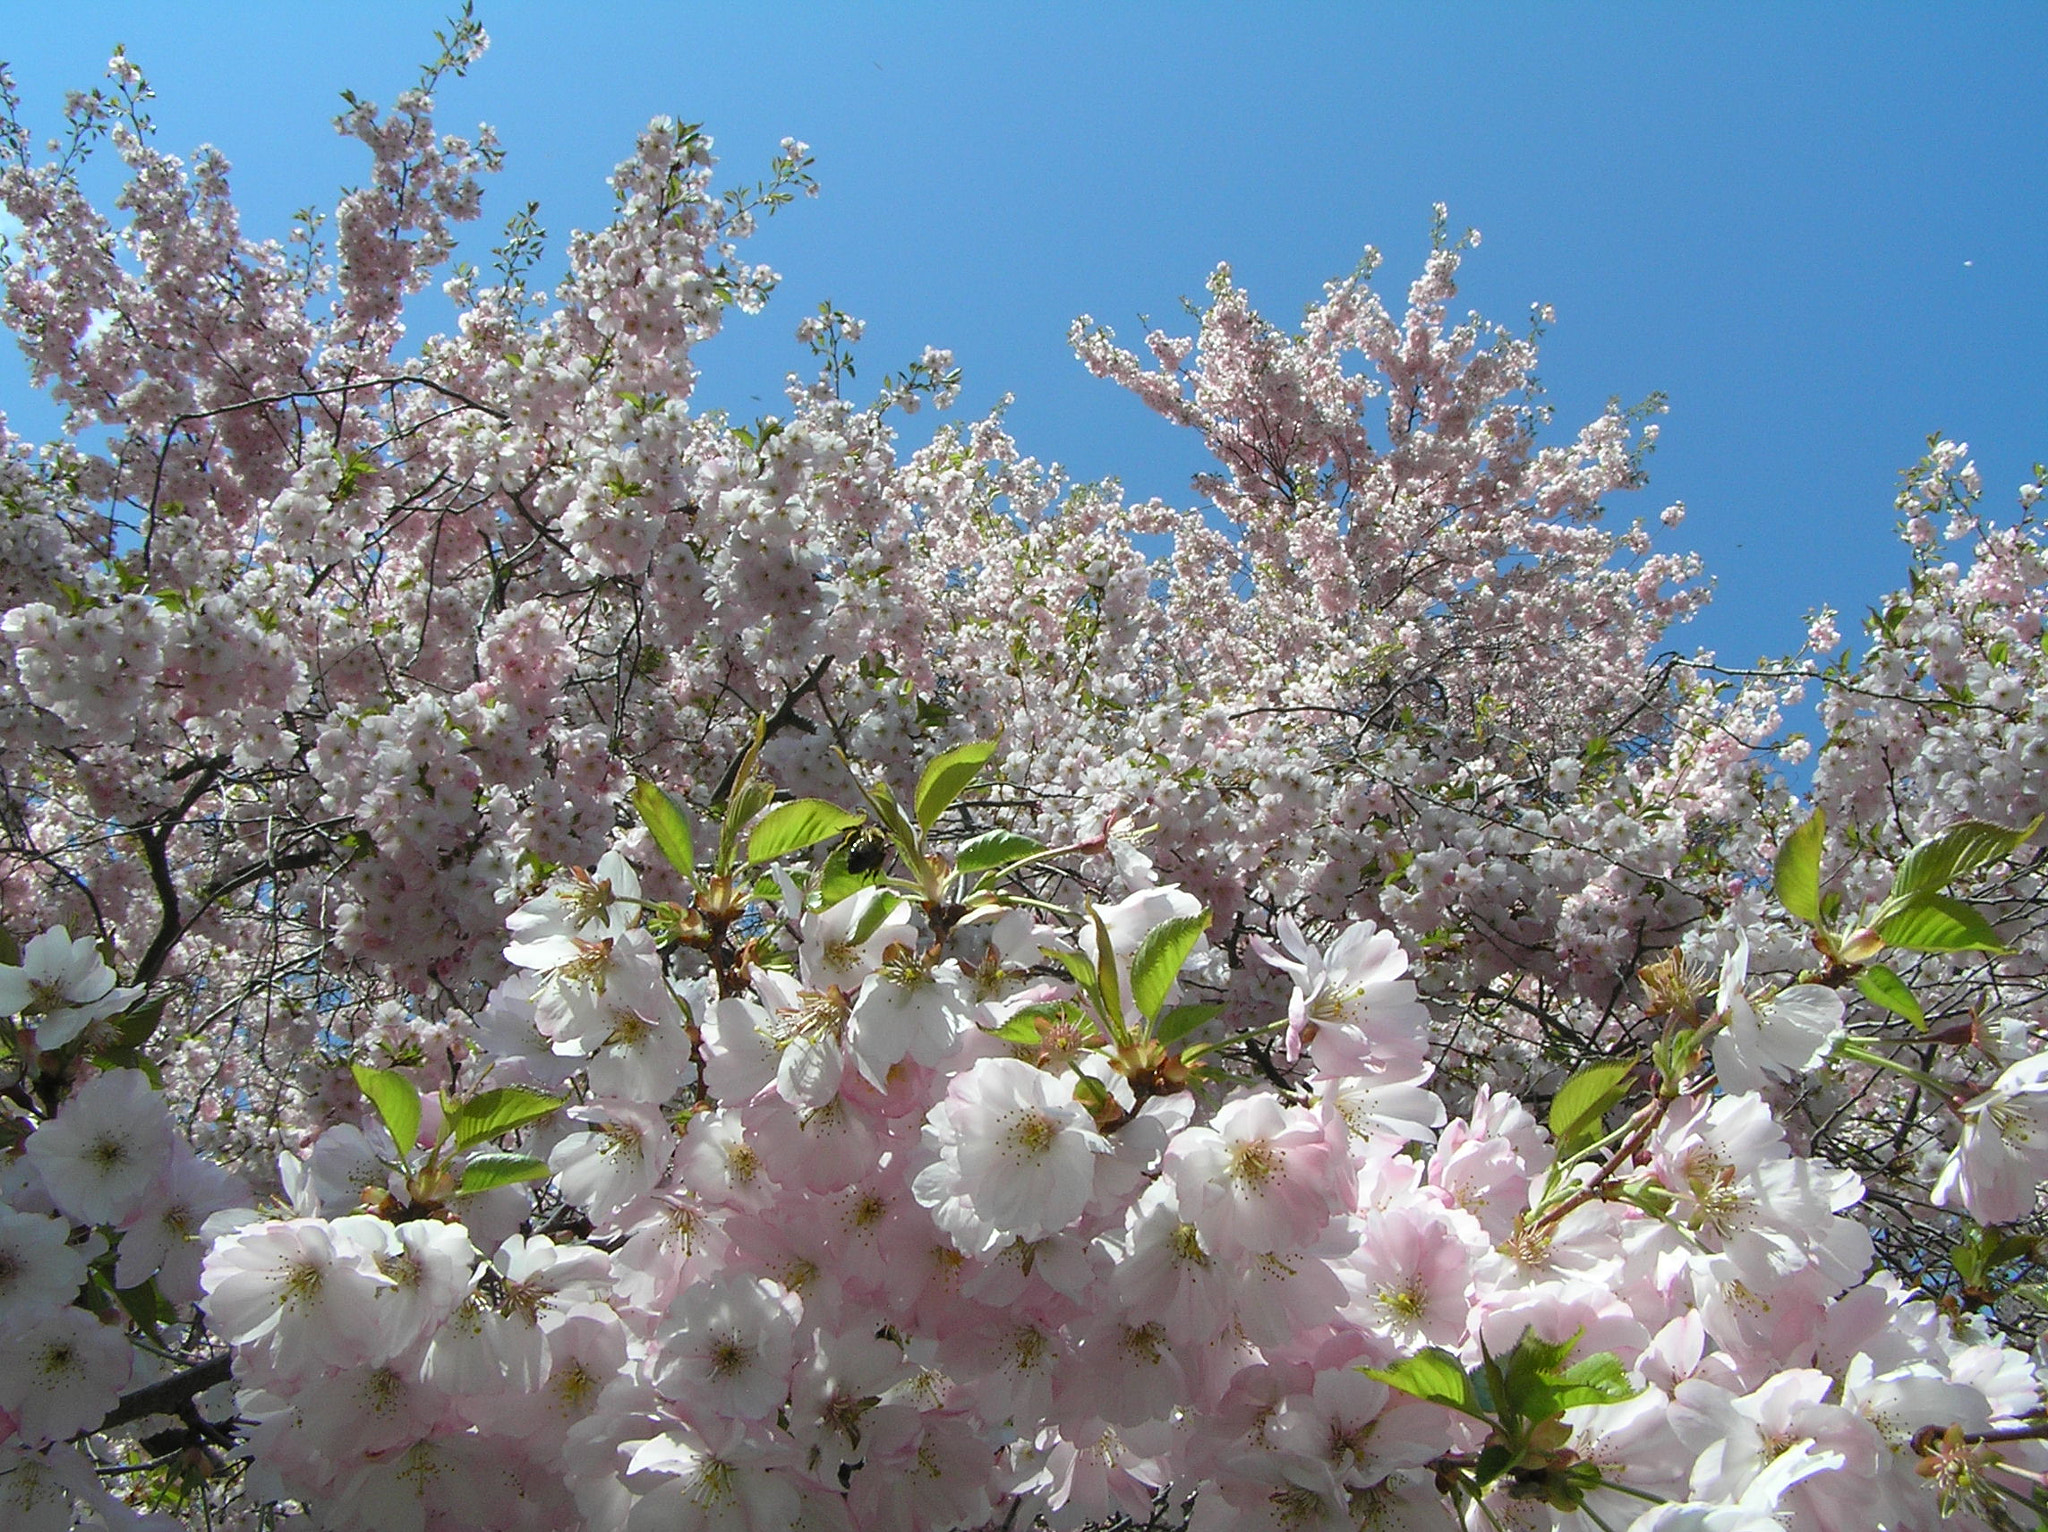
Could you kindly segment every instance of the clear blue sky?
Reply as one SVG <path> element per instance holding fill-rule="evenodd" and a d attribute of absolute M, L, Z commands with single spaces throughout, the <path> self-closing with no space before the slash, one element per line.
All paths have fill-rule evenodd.
<path fill-rule="evenodd" d="M 1671 402 L 1648 493 L 1615 503 L 1622 518 L 1686 500 L 1690 519 L 1660 542 L 1704 552 L 1720 588 L 1709 615 L 1675 637 L 1739 662 L 1797 645 L 1806 608 L 1829 601 L 1854 619 L 1903 575 L 1890 502 L 1897 475 L 1933 429 L 1970 441 L 2000 518 L 2035 458 L 2048 458 L 2048 253 L 2047 5 L 1156 5 L 548 4 L 482 0 L 492 52 L 442 96 L 445 128 L 494 124 L 509 154 L 475 248 L 529 198 L 554 239 L 607 216 L 605 176 L 652 114 L 703 121 L 734 179 L 757 177 L 784 134 L 811 141 L 825 193 L 776 217 L 752 247 L 786 279 L 774 303 L 706 349 L 703 400 L 749 414 L 776 407 L 797 321 L 822 297 L 871 322 L 863 356 L 877 376 L 933 344 L 952 346 L 966 371 L 965 412 L 1015 393 L 1011 422 L 1026 452 L 1186 505 L 1199 447 L 1081 369 L 1063 344 L 1068 321 L 1086 311 L 1135 339 L 1141 312 L 1164 322 L 1227 259 L 1265 313 L 1286 324 L 1370 242 L 1386 252 L 1382 289 L 1396 301 L 1422 258 L 1433 201 L 1486 237 L 1466 267 L 1465 302 L 1516 327 L 1539 300 L 1558 311 L 1542 370 L 1563 427 L 1660 389 Z M 328 129 L 342 87 L 385 103 L 411 80 L 444 4 L 69 4 L 10 6 L 1 39 L 37 128 L 55 125 L 64 89 L 92 85 L 116 40 L 152 77 L 162 141 L 178 153 L 208 141 L 228 154 L 251 233 L 282 235 L 289 213 L 360 175 L 362 155 Z M 21 429 L 44 426 L 11 356 L 0 367 L 0 404 Z"/>

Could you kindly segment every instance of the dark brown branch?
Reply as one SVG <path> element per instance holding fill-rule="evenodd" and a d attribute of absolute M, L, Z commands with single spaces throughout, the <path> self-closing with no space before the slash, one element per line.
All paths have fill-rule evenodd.
<path fill-rule="evenodd" d="M 495 406 L 485 404 L 426 377 L 409 374 L 286 391 L 257 397 L 206 410 L 181 413 L 165 426 L 163 447 L 157 452 L 141 559 L 145 570 L 150 566 L 157 512 L 169 456 L 176 433 L 186 425 L 243 410 L 338 394 L 408 385 L 423 387 L 468 408 L 488 415 L 501 422 L 510 421 L 509 413 Z"/>
<path fill-rule="evenodd" d="M 795 704 L 805 696 L 816 692 L 834 658 L 828 653 L 812 670 L 807 677 L 788 692 L 774 713 L 763 721 L 763 740 L 774 737 L 783 728 L 795 728 L 800 732 L 808 734 L 815 733 L 816 725 L 795 711 Z M 747 752 L 742 751 L 728 766 L 712 796 L 712 803 L 723 803 L 729 796 Z"/>
<path fill-rule="evenodd" d="M 122 1397 L 97 1429 L 105 1431 L 155 1414 L 176 1415 L 182 1406 L 206 1391 L 232 1379 L 231 1355 L 224 1352 L 172 1376 L 131 1391 Z"/>

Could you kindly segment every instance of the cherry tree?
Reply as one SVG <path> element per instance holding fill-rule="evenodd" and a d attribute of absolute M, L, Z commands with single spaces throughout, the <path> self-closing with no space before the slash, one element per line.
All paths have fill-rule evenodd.
<path fill-rule="evenodd" d="M 787 142 L 760 183 L 716 191 L 708 137 L 661 119 L 614 174 L 614 221 L 571 240 L 551 286 L 531 212 L 513 220 L 488 272 L 450 263 L 498 149 L 436 128 L 433 94 L 485 41 L 466 14 L 390 112 L 351 97 L 337 127 L 370 151 L 368 183 L 276 244 L 242 234 L 221 157 L 156 147 L 141 73 L 121 55 L 42 159 L 7 94 L 0 199 L 24 228 L 4 268 L 7 319 L 67 422 L 61 443 L 0 442 L 4 1150 L 0 1197 L 0 1501 L 28 1525 L 307 1515 L 332 1526 L 931 1527 L 1109 1522 L 1261 1527 L 2007 1525 L 2038 1514 L 2044 1448 L 2027 1308 L 2042 1085 L 2034 852 L 2042 548 L 2031 524 L 1981 526 L 1962 449 L 1940 443 L 1901 497 L 1916 572 L 1859 657 L 1734 675 L 1659 647 L 1704 595 L 1696 562 L 1602 525 L 1607 497 L 1640 487 L 1654 404 L 1546 446 L 1529 337 L 1450 313 L 1467 237 L 1445 228 L 1397 314 L 1359 268 L 1283 332 L 1219 269 L 1196 334 L 1126 347 L 1084 318 L 1076 353 L 1215 454 L 1184 509 L 1061 480 L 989 417 L 907 441 L 898 418 L 958 388 L 943 351 L 850 398 L 859 321 L 826 306 L 800 326 L 818 361 L 780 414 L 744 423 L 696 401 L 693 350 L 776 285 L 740 248 L 757 220 L 812 188 L 805 146 Z M 1804 804 L 1768 766 L 1783 707 L 1817 684 L 1829 732 Z M 439 280 L 457 328 L 408 349 L 405 304 Z M 109 149 L 128 173 L 116 220 L 85 196 L 79 166 Z M 1940 563 L 1939 515 L 1974 563 Z"/>

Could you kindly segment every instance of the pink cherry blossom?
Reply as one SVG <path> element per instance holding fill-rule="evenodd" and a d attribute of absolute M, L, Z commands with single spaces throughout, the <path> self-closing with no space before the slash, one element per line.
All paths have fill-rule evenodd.
<path fill-rule="evenodd" d="M 1017 1060 L 994 1058 L 981 1060 L 959 1076 L 925 1122 L 924 1141 L 938 1158 L 918 1174 L 912 1186 L 919 1203 L 933 1209 L 936 1222 L 970 1253 L 985 1254 L 997 1241 L 1012 1238 L 1035 1240 L 1068 1227 L 1094 1195 L 1094 1158 L 1109 1148 L 1066 1081 Z"/>

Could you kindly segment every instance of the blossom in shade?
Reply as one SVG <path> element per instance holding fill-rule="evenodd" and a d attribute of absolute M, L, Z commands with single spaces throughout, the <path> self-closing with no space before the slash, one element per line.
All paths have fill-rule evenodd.
<path fill-rule="evenodd" d="M 13 1532 L 72 1532 L 75 1506 L 88 1505 L 105 1498 L 89 1459 L 76 1449 L 60 1447 L 31 1452 L 19 1438 L 0 1442 L 0 1524 Z"/>
<path fill-rule="evenodd" d="M 294 1376 L 321 1368 L 353 1366 L 382 1351 L 381 1328 L 390 1311 L 379 1307 L 383 1292 L 397 1284 L 376 1268 L 375 1256 L 387 1250 L 389 1225 L 364 1214 L 335 1220 L 301 1219 L 250 1224 L 217 1241 L 202 1267 L 203 1304 L 213 1331 L 229 1344 L 244 1345 L 269 1339 L 278 1369 Z"/>
<path fill-rule="evenodd" d="M 705 1419 L 765 1420 L 773 1416 L 786 1399 L 795 1357 L 795 1333 L 802 1306 L 796 1296 L 766 1279 L 734 1276 L 689 1287 L 670 1308 L 660 1335 L 661 1351 L 652 1377 L 657 1391 L 694 1413 L 703 1410 Z"/>
<path fill-rule="evenodd" d="M 20 965 L 0 964 L 0 1015 L 20 1014 L 34 1022 L 37 1047 L 54 1050 L 72 1041 L 89 1024 L 118 1012 L 143 993 L 140 987 L 116 988 L 116 974 L 101 959 L 96 946 L 86 938 L 73 939 L 64 927 L 53 927 L 28 941 Z"/>
<path fill-rule="evenodd" d="M 207 1218 L 218 1211 L 244 1204 L 250 1196 L 247 1184 L 211 1161 L 200 1157 L 181 1141 L 172 1140 L 170 1158 L 142 1205 L 122 1226 L 115 1282 L 122 1288 L 135 1287 L 155 1274 L 160 1294 L 175 1303 L 191 1302 L 199 1296 L 198 1276 L 204 1248 L 201 1232 Z"/>
<path fill-rule="evenodd" d="M 626 1465 L 629 1478 L 647 1488 L 625 1523 L 626 1532 L 785 1532 L 797 1524 L 803 1501 L 795 1480 L 776 1470 L 775 1455 L 750 1438 L 739 1421 L 723 1422 L 703 1435 L 680 1427 L 638 1443 Z"/>
<path fill-rule="evenodd" d="M 564 1199 L 600 1218 L 611 1218 L 652 1191 L 666 1171 L 676 1145 L 674 1132 L 656 1110 L 632 1102 L 616 1101 L 606 1106 L 574 1107 L 565 1115 L 590 1124 L 590 1131 L 565 1135 L 548 1157 Z"/>
<path fill-rule="evenodd" d="M 2000 1074 L 1989 1089 L 1960 1107 L 1964 1127 L 1959 1141 L 1940 1174 L 1931 1196 L 1936 1205 L 1960 1208 L 1984 1224 L 2014 1222 L 2033 1212 L 2040 1183 L 2048 1176 L 2048 1053 L 2014 1063 Z"/>
<path fill-rule="evenodd" d="M 967 1025 L 966 1016 L 970 1001 L 958 964 L 950 960 L 935 965 L 901 947 L 893 947 L 879 970 L 864 983 L 847 1020 L 847 1046 L 852 1059 L 864 1077 L 879 1089 L 885 1089 L 889 1070 L 907 1057 L 929 1068 L 944 1058 Z"/>
<path fill-rule="evenodd" d="M 85 1310 L 65 1306 L 46 1314 L 31 1324 L 0 1339 L 0 1407 L 19 1421 L 23 1439 L 38 1445 L 66 1438 L 97 1425 L 114 1405 L 130 1375 L 133 1354 L 122 1330 L 102 1324 Z"/>
<path fill-rule="evenodd" d="M 88 1265 L 87 1251 L 68 1243 L 70 1226 L 60 1219 L 39 1214 L 18 1212 L 0 1203 L 0 1333 L 12 1333 L 31 1321 L 33 1317 L 68 1305 L 85 1278 Z"/>
<path fill-rule="evenodd" d="M 1405 1350 L 1456 1342 L 1470 1321 L 1471 1253 L 1448 1220 L 1417 1206 L 1389 1210 L 1371 1221 L 1349 1263 L 1359 1317 L 1365 1326 L 1391 1338 Z"/>
<path fill-rule="evenodd" d="M 1344 1174 L 1344 1124 L 1333 1113 L 1284 1105 L 1269 1095 L 1247 1095 L 1232 1100 L 1218 1110 L 1211 1125 L 1185 1128 L 1173 1139 L 1165 1154 L 1165 1172 L 1177 1186 L 1181 1209 L 1201 1230 L 1204 1242 L 1221 1253 L 1266 1252 L 1299 1247 L 1313 1241 L 1350 1195 Z"/>
<path fill-rule="evenodd" d="M 507 959 L 524 968 L 550 970 L 574 961 L 579 953 L 578 942 L 594 942 L 623 935 L 638 919 L 641 887 L 635 870 L 614 850 L 601 857 L 593 874 L 573 867 L 566 878 L 513 912 L 505 922 L 514 939 L 505 949 Z"/>
<path fill-rule="evenodd" d="M 113 1070 L 94 1077 L 79 1088 L 56 1115 L 29 1137 L 25 1152 L 59 1209 L 82 1223 L 119 1224 L 139 1211 L 170 1156 L 171 1126 L 162 1099 L 139 1070 Z"/>

